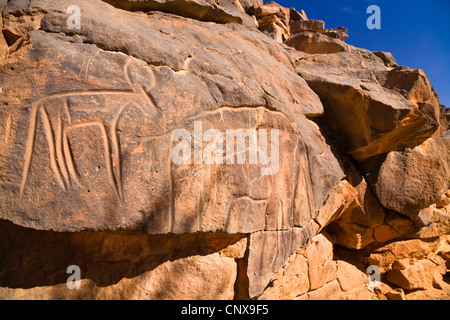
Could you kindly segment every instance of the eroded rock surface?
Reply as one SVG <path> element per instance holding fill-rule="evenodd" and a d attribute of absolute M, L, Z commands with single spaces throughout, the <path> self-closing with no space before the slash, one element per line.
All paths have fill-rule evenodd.
<path fill-rule="evenodd" d="M 41 29 L 29 33 L 29 45 L 19 58 L 7 56 L 2 79 L 3 101 L 9 105 L 2 109 L 2 118 L 11 121 L 8 141 L 3 140 L 5 180 L 2 205 L 3 217 L 22 225 L 59 231 L 70 231 L 88 229 L 145 229 L 150 233 L 188 233 L 200 231 L 221 231 L 233 233 L 285 229 L 299 225 L 297 221 L 309 220 L 323 203 L 328 193 L 342 178 L 342 172 L 316 126 L 305 117 L 322 113 L 322 106 L 317 96 L 295 72 L 281 48 L 258 33 L 237 25 L 215 25 L 186 19 L 159 13 L 151 14 L 119 12 L 106 4 L 94 2 L 92 9 L 118 14 L 118 19 L 86 19 L 83 28 L 74 36 L 65 25 L 65 15 L 53 10 L 42 17 Z M 262 165 L 196 165 L 175 165 L 171 159 L 173 133 L 181 128 L 194 134 L 195 122 L 202 122 L 201 134 L 208 129 L 220 130 L 225 138 L 226 129 L 263 129 L 270 131 L 279 130 L 281 165 L 273 176 L 261 176 Z M 92 32 L 100 25 L 111 30 L 112 34 Z M 237 221 L 246 220 L 246 212 L 250 213 L 249 223 L 236 225 Z M 127 33 L 143 35 L 140 40 L 128 38 Z M 272 74 L 271 69 L 284 69 L 286 74 Z M 234 38 L 235 47 L 228 44 L 227 33 Z M 269 212 L 282 216 L 282 225 L 277 225 L 279 220 Z M 43 68 L 50 70 L 45 76 L 38 72 Z M 22 82 L 20 91 L 12 85 L 17 82 Z M 287 192 L 280 198 L 282 188 Z M 187 40 L 190 47 L 182 45 Z"/>
<path fill-rule="evenodd" d="M 391 54 L 360 49 L 346 44 L 347 28 L 326 29 L 324 20 L 310 20 L 304 11 L 255 0 L 49 1 L 44 0 L 24 1 L 0 1 L 0 261 L 0 299 L 249 299 L 348 300 L 443 298 L 448 294 L 447 274 L 450 267 L 449 222 L 450 173 L 448 113 L 424 72 L 399 66 Z M 69 290 L 66 285 L 68 265 L 81 267 L 81 290 Z M 368 283 L 367 267 L 379 266 L 383 283 L 375 290 Z M 68 8 L 74 4 L 81 9 L 80 29 L 70 28 Z"/>

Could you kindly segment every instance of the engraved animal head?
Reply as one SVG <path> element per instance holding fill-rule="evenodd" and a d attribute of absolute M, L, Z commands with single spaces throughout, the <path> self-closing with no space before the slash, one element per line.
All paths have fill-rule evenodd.
<path fill-rule="evenodd" d="M 126 76 L 137 98 L 129 102 L 127 106 L 118 116 L 118 127 L 124 135 L 135 136 L 147 136 L 154 133 L 154 129 L 158 127 L 157 125 L 160 120 L 161 114 L 160 110 L 155 101 L 151 92 L 156 85 L 157 80 L 154 70 L 143 61 L 132 60 L 127 63 L 125 67 Z"/>
<path fill-rule="evenodd" d="M 147 94 L 155 87 L 156 83 L 155 73 L 152 68 L 143 62 L 137 63 L 139 62 L 132 62 L 126 65 L 126 69 L 127 77 L 134 90 L 139 93 L 141 89 Z"/>

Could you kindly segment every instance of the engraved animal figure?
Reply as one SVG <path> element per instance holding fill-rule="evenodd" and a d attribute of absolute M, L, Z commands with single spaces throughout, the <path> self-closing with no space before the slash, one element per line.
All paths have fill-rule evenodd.
<path fill-rule="evenodd" d="M 131 59 L 128 59 L 124 66 L 124 72 L 131 89 L 127 90 L 105 90 L 73 91 L 51 94 L 39 99 L 32 104 L 29 125 L 29 129 L 25 153 L 25 160 L 20 191 L 20 196 L 22 198 L 27 182 L 35 145 L 37 125 L 40 118 L 45 135 L 49 150 L 51 168 L 58 183 L 65 190 L 71 186 L 71 180 L 82 186 L 81 180 L 76 168 L 72 154 L 69 134 L 77 129 L 90 127 L 99 129 L 104 146 L 105 163 L 109 182 L 119 200 L 123 201 L 123 191 L 121 171 L 120 145 L 117 127 L 126 110 L 137 109 L 142 111 L 144 115 L 153 118 L 160 111 L 149 92 L 156 84 L 154 72 L 149 66 L 144 67 L 147 71 L 144 76 L 131 72 Z M 69 99 L 81 99 L 108 99 L 116 102 L 105 108 L 87 108 L 81 104 L 69 105 Z M 144 87 L 143 82 L 148 84 Z"/>

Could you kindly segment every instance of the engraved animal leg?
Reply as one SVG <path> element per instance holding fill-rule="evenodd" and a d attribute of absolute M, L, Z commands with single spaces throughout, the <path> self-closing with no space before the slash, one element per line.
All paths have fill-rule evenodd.
<path fill-rule="evenodd" d="M 54 138 L 49 117 L 41 101 L 32 104 L 28 136 L 26 144 L 25 159 L 24 168 L 22 178 L 22 182 L 20 190 L 20 198 L 22 198 L 24 191 L 28 178 L 35 143 L 37 122 L 38 118 L 38 112 L 40 112 L 46 136 L 49 149 L 50 157 L 51 167 L 54 172 L 58 182 L 61 187 L 66 191 L 66 187 L 60 172 L 56 159 Z"/>
<path fill-rule="evenodd" d="M 123 69 L 126 78 L 131 87 L 134 88 L 134 86 L 131 77 L 130 65 L 132 62 L 132 60 L 130 56 L 126 61 L 124 65 L 124 71 Z"/>
<path fill-rule="evenodd" d="M 35 140 L 36 132 L 37 116 L 38 109 L 40 106 L 40 102 L 32 104 L 28 134 L 28 137 L 26 143 L 26 148 L 24 157 L 25 157 L 24 167 L 22 177 L 22 182 L 20 190 L 20 198 L 22 198 L 27 181 L 30 167 L 32 158 Z"/>
<path fill-rule="evenodd" d="M 56 150 L 53 131 L 49 117 L 44 107 L 41 105 L 40 111 L 44 128 L 46 134 L 48 147 L 49 147 L 51 167 L 55 175 L 60 186 L 66 191 L 66 187 L 58 165 L 56 157 Z"/>
<path fill-rule="evenodd" d="M 58 110 L 58 119 L 56 137 L 56 151 L 58 163 L 61 170 L 61 172 L 64 178 L 67 185 L 70 186 L 70 181 L 68 169 L 66 165 L 66 161 L 64 156 L 63 145 L 63 127 L 61 115 L 61 110 Z"/>
<path fill-rule="evenodd" d="M 63 146 L 64 156 L 66 163 L 66 165 L 70 174 L 70 177 L 75 180 L 76 183 L 80 186 L 82 186 L 82 183 L 80 182 L 80 178 L 74 164 L 74 159 L 73 161 L 72 153 L 70 148 L 68 135 L 73 125 L 71 124 L 64 128 L 63 133 Z"/>
<path fill-rule="evenodd" d="M 120 119 L 125 109 L 126 109 L 131 105 L 126 105 L 128 106 L 121 107 L 113 120 L 111 128 L 112 155 L 114 162 L 116 166 L 115 175 L 116 181 L 118 188 L 119 194 L 122 201 L 124 196 L 123 191 L 122 170 L 120 154 L 120 141 L 117 130 L 117 126 Z"/>

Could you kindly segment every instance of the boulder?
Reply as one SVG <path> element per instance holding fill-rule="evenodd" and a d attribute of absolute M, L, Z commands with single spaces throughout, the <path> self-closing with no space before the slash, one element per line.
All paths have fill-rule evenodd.
<path fill-rule="evenodd" d="M 392 283 L 406 290 L 423 290 L 428 289 L 433 287 L 434 277 L 435 272 L 437 272 L 437 268 L 435 264 L 428 260 L 424 259 L 416 262 L 415 264 L 407 266 L 405 269 L 401 270 L 395 269 L 387 273 L 387 280 Z"/>
<path fill-rule="evenodd" d="M 403 289 L 399 288 L 391 291 L 386 294 L 387 299 L 390 300 L 398 301 L 401 300 L 406 300 L 406 297 L 404 292 Z"/>
<path fill-rule="evenodd" d="M 393 264 L 396 261 L 404 259 L 409 259 L 424 260 L 436 254 L 440 254 L 449 251 L 450 245 L 450 239 L 448 235 L 446 236 L 442 236 L 438 238 L 402 240 L 393 242 L 373 250 L 369 255 L 366 262 L 370 265 L 375 265 L 379 267 L 382 273 L 392 270 Z"/>
<path fill-rule="evenodd" d="M 373 171 L 369 169 L 368 178 L 378 199 L 384 207 L 405 214 L 413 214 L 439 201 L 442 195 L 450 186 L 450 155 L 448 151 L 450 148 L 450 130 L 446 134 L 438 138 L 429 139 L 424 143 L 412 149 L 407 149 L 404 151 L 392 151 L 387 155 L 385 160 L 381 162 L 381 166 Z"/>
<path fill-rule="evenodd" d="M 344 300 L 361 301 L 376 300 L 380 300 L 374 292 L 369 289 L 365 286 L 361 286 L 349 292 L 343 292 L 342 295 L 342 299 Z"/>
<path fill-rule="evenodd" d="M 294 47 L 296 50 L 311 54 L 330 54 L 345 51 L 347 50 L 346 44 L 342 41 L 348 39 L 347 29 L 343 27 L 340 27 L 336 29 L 325 29 L 325 25 L 324 21 L 316 20 L 309 20 L 300 18 L 296 20 L 290 20 L 289 27 L 291 37 L 284 42 L 289 46 Z"/>
<path fill-rule="evenodd" d="M 438 209 L 442 209 L 448 207 L 450 204 L 450 198 L 445 194 L 443 195 L 442 195 L 440 200 L 436 204 L 436 208 Z"/>
<path fill-rule="evenodd" d="M 413 221 L 406 216 L 392 212 L 388 212 L 390 213 L 386 216 L 386 224 L 393 228 L 398 234 L 403 235 L 407 235 L 412 234 L 416 231 L 416 227 Z"/>
<path fill-rule="evenodd" d="M 346 44 L 342 41 L 338 39 L 335 39 L 319 33 L 315 33 L 307 31 L 302 31 L 294 34 L 288 39 L 285 42 L 285 44 L 294 48 L 299 51 L 302 51 L 309 54 L 331 54 L 346 51 Z"/>
<path fill-rule="evenodd" d="M 376 72 L 377 80 L 385 87 L 396 91 L 400 93 L 412 103 L 416 104 L 420 102 L 423 103 L 429 103 L 433 104 L 437 103 L 437 95 L 424 71 L 420 69 L 413 69 L 406 67 L 397 67 L 387 71 L 382 71 Z M 375 54 L 380 57 L 380 53 L 373 53 Z M 381 58 L 386 64 L 385 59 Z M 385 56 L 389 56 L 385 52 Z"/>
<path fill-rule="evenodd" d="M 299 14 L 294 10 L 286 8 L 274 2 L 269 2 L 264 5 L 250 9 L 249 13 L 254 15 L 259 25 L 259 29 L 270 37 L 277 41 L 278 43 L 282 43 L 289 38 L 290 34 L 289 22 L 291 18 L 291 11 L 294 16 L 294 18 L 298 18 Z"/>
<path fill-rule="evenodd" d="M 374 229 L 373 234 L 375 242 L 376 241 L 380 243 L 385 243 L 396 238 L 400 236 L 401 235 L 390 226 L 385 224 Z"/>
<path fill-rule="evenodd" d="M 301 21 L 308 20 L 307 16 L 304 10 L 302 10 L 299 12 L 294 8 L 290 8 L 290 22 L 294 21 L 298 21 L 303 20 Z"/>
<path fill-rule="evenodd" d="M 272 16 L 274 15 L 278 17 L 287 21 L 290 19 L 290 9 L 286 8 L 279 4 L 274 1 L 269 1 L 263 5 L 255 7 L 248 13 L 254 15 L 258 18 L 266 16 Z"/>
<path fill-rule="evenodd" d="M 294 228 L 288 231 L 266 231 L 253 233 L 250 237 L 248 264 L 247 269 L 248 285 L 248 295 L 251 299 L 262 294 L 272 279 L 285 264 L 289 257 L 316 235 L 318 228 L 317 224 L 312 221 L 309 225 L 303 228 Z"/>
<path fill-rule="evenodd" d="M 398 67 L 398 65 L 395 59 L 392 54 L 393 53 L 388 52 L 378 51 L 374 51 L 373 53 L 382 60 L 386 67 Z"/>
<path fill-rule="evenodd" d="M 339 282 L 341 288 L 344 292 L 348 292 L 366 284 L 368 277 L 368 275 L 361 271 L 353 265 L 347 262 L 338 259 L 337 264 L 337 279 Z"/>
<path fill-rule="evenodd" d="M 324 205 L 320 208 L 315 220 L 319 225 L 321 231 L 330 223 L 336 219 L 338 219 L 343 213 L 347 211 L 349 206 L 351 206 L 355 200 L 356 202 L 357 192 L 348 182 L 344 180 L 334 189 L 330 193 L 328 198 Z"/>
<path fill-rule="evenodd" d="M 450 234 L 450 216 L 449 211 L 444 211 L 445 208 L 437 209 L 434 205 L 420 211 L 416 218 L 416 224 L 418 224 L 420 230 L 416 234 L 417 237 L 422 238 L 430 238 L 437 237 Z"/>
<path fill-rule="evenodd" d="M 326 231 L 330 234 L 333 240 L 333 243 L 352 249 L 361 249 L 376 241 L 374 237 L 374 230 L 371 228 L 365 227 L 354 223 L 350 223 L 339 221 L 335 223 L 331 223 L 328 227 Z"/>
<path fill-rule="evenodd" d="M 302 32 L 307 31 L 315 33 L 320 33 L 325 30 L 325 23 L 324 21 L 316 20 L 293 20 L 290 22 L 290 26 L 291 34 L 296 34 Z"/>
<path fill-rule="evenodd" d="M 385 154 L 390 151 L 402 149 L 420 144 L 435 133 L 440 127 L 439 121 L 440 115 L 436 115 L 436 110 L 432 108 L 421 107 L 410 102 L 396 90 L 382 86 L 374 74 L 388 72 L 382 60 L 369 51 L 358 49 L 347 45 L 345 52 L 339 52 L 331 55 L 325 54 L 313 55 L 300 59 L 296 63 L 299 74 L 307 81 L 310 86 L 320 97 L 325 109 L 325 122 L 332 133 L 338 140 L 341 145 L 342 150 L 348 153 L 355 159 L 362 162 L 377 155 Z"/>
<path fill-rule="evenodd" d="M 116 284 L 106 287 L 97 286 L 91 279 L 84 279 L 80 281 L 81 290 L 68 290 L 66 283 L 56 285 L 49 287 L 38 287 L 26 289 L 0 288 L 0 297 L 4 300 L 65 300 L 69 299 L 76 300 L 182 300 L 186 299 L 199 300 L 210 300 L 215 299 L 232 300 L 234 296 L 233 288 L 236 275 L 236 262 L 230 258 L 219 258 L 217 254 L 205 257 L 195 256 L 185 258 L 179 261 L 169 261 L 149 272 L 140 275 L 132 279 L 123 279 Z M 211 286 L 211 283 L 220 283 L 220 286 Z"/>
<path fill-rule="evenodd" d="M 333 280 L 317 290 L 311 291 L 307 294 L 308 296 L 308 300 L 342 300 L 343 296 L 342 291 L 337 280 Z"/>
<path fill-rule="evenodd" d="M 263 6 L 263 0 L 239 0 L 239 1 L 241 5 L 247 13 L 251 8 L 257 8 Z"/>
<path fill-rule="evenodd" d="M 308 292 L 309 288 L 308 266 L 307 259 L 300 253 L 296 253 L 290 257 L 286 264 L 278 273 L 271 282 L 270 284 L 265 290 L 262 295 L 258 297 L 258 300 L 292 300 Z"/>
<path fill-rule="evenodd" d="M 283 43 L 289 36 L 289 31 L 287 30 L 285 25 L 279 21 L 279 19 L 275 16 L 271 16 L 274 18 L 268 19 L 262 19 L 258 21 L 259 25 L 259 30 L 261 31 L 279 43 Z"/>
<path fill-rule="evenodd" d="M 333 259 L 333 245 L 328 239 L 321 234 L 313 238 L 305 250 L 304 255 L 308 262 L 309 270 L 308 272 L 310 284 L 310 290 L 318 289 L 336 278 L 336 274 L 337 270 L 336 263 Z"/>
<path fill-rule="evenodd" d="M 426 114 L 430 114 L 437 122 L 439 126 L 438 130 L 434 133 L 433 137 L 437 137 L 443 134 L 448 128 L 448 123 L 445 117 L 445 108 L 441 105 L 440 105 L 438 96 L 424 71 L 419 69 L 413 69 L 406 67 L 398 67 L 398 66 L 388 71 L 379 71 L 375 72 L 377 79 L 382 86 L 396 91 L 403 95 L 409 102 L 418 106 L 420 110 Z M 433 130 L 431 125 L 429 130 Z"/>
<path fill-rule="evenodd" d="M 327 29 L 322 32 L 325 35 L 332 38 L 338 39 L 343 41 L 347 39 L 348 37 L 348 29 L 344 27 L 339 27 L 335 29 Z"/>

